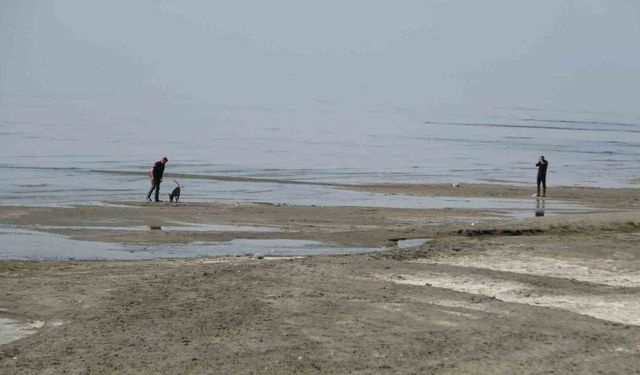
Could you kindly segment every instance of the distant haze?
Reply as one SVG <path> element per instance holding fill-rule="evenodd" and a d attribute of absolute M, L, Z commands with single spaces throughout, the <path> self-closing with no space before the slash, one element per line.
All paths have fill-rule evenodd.
<path fill-rule="evenodd" d="M 637 0 L 501 1 L 404 0 L 400 1 L 345 0 L 303 1 L 299 0 L 243 1 L 98 1 L 78 0 L 42 1 L 4 0 L 0 1 L 0 95 L 21 95 L 114 97 L 132 101 L 159 98 L 178 98 L 201 102 L 246 105 L 293 104 L 323 100 L 357 104 L 386 104 L 437 107 L 486 107 L 519 106 L 574 110 L 614 111 L 638 114 L 640 79 L 640 4 Z"/>

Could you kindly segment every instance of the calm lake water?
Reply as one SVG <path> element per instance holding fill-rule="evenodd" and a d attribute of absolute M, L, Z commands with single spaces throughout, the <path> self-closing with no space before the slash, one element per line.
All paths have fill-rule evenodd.
<path fill-rule="evenodd" d="M 166 173 L 197 174 L 206 178 L 182 179 L 184 200 L 288 201 L 307 203 L 303 198 L 323 195 L 330 203 L 333 190 L 319 185 L 290 185 L 288 181 L 319 183 L 389 183 L 484 182 L 518 184 L 535 184 L 535 164 L 539 155 L 544 154 L 550 162 L 548 184 L 614 187 L 630 186 L 631 179 L 640 177 L 640 115 L 619 113 L 556 111 L 532 108 L 493 108 L 484 110 L 440 109 L 324 102 L 286 106 L 224 106 L 187 100 L 141 99 L 139 103 L 122 102 L 112 97 L 69 97 L 1 96 L 0 101 L 0 196 L 3 204 L 97 203 L 106 201 L 143 199 L 148 187 L 147 171 L 164 154 L 169 158 Z M 205 176 L 246 177 L 272 180 L 268 183 L 211 180 Z M 163 185 L 163 197 L 174 185 L 168 177 Z M 335 200 L 346 199 L 343 193 L 336 193 Z"/>

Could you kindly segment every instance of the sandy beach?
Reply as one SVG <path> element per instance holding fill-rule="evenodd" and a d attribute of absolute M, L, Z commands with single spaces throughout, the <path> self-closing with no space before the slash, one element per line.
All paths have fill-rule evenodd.
<path fill-rule="evenodd" d="M 552 200 L 561 198 L 592 207 L 588 212 L 512 220 L 493 212 L 454 209 L 430 210 L 354 207 L 321 207 L 262 204 L 165 203 L 160 205 L 122 202 L 118 205 L 66 207 L 0 207 L 0 223 L 7 227 L 44 231 L 78 240 L 154 244 L 208 241 L 295 239 L 319 241 L 334 246 L 378 248 L 366 254 L 278 257 L 253 255 L 133 261 L 0 261 L 0 314 L 22 326 L 24 337 L 0 346 L 0 366 L 5 374 L 60 373 L 255 373 L 383 373 L 498 374 L 523 373 L 630 374 L 640 369 L 640 253 L 637 245 L 640 234 L 639 191 L 631 189 L 554 188 Z M 515 186 L 469 185 L 453 190 L 448 186 L 374 185 L 351 188 L 393 194 L 528 197 L 531 190 Z M 156 230 L 147 228 L 186 224 L 218 225 L 218 230 Z M 423 239 L 410 248 L 399 249 L 398 240 Z"/>

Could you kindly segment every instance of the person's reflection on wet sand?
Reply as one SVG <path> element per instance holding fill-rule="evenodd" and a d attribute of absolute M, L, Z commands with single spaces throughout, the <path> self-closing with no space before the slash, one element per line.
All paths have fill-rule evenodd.
<path fill-rule="evenodd" d="M 536 205 L 535 216 L 538 217 L 543 217 L 545 214 L 545 200 L 543 199 L 536 199 Z"/>

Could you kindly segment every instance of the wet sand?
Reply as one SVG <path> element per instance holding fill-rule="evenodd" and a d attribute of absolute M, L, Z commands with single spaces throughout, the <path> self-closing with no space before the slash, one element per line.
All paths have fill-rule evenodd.
<path fill-rule="evenodd" d="M 414 196 L 442 196 L 465 197 L 531 198 L 536 192 L 536 186 L 526 186 L 483 184 L 459 184 L 459 187 L 455 187 L 451 184 L 379 184 L 377 185 L 357 185 L 343 186 L 346 188 L 361 191 L 392 194 L 400 194 Z M 547 192 L 548 198 L 581 203 L 589 206 L 622 209 L 626 208 L 635 209 L 640 208 L 640 190 L 632 188 L 611 189 L 590 187 L 550 186 Z"/>
<path fill-rule="evenodd" d="M 63 208 L 39 207 L 0 207 L 0 224 L 23 228 L 50 226 L 49 231 L 84 240 L 141 243 L 187 243 L 193 241 L 224 241 L 238 238 L 315 240 L 342 246 L 384 247 L 381 252 L 352 255 L 328 255 L 309 257 L 221 257 L 190 259 L 96 262 L 0 262 L 0 314 L 20 322 L 45 322 L 34 334 L 0 346 L 0 366 L 6 374 L 53 373 L 346 373 L 531 374 L 536 373 L 619 374 L 635 373 L 640 366 L 640 246 L 639 192 L 632 189 L 600 189 L 555 188 L 552 195 L 593 207 L 597 212 L 513 220 L 495 217 L 496 213 L 467 210 L 425 210 L 348 207 L 281 206 L 265 204 L 150 204 L 128 203 L 117 206 Z M 530 196 L 530 189 L 515 186 L 471 185 L 456 189 L 445 185 L 419 186 L 358 186 L 357 188 L 391 194 L 495 196 L 515 197 Z M 175 225 L 175 222 L 276 228 L 280 231 L 197 231 L 117 230 L 122 227 Z M 432 239 L 407 250 L 396 247 L 398 239 Z M 116 227 L 112 230 L 88 230 L 80 227 Z"/>

